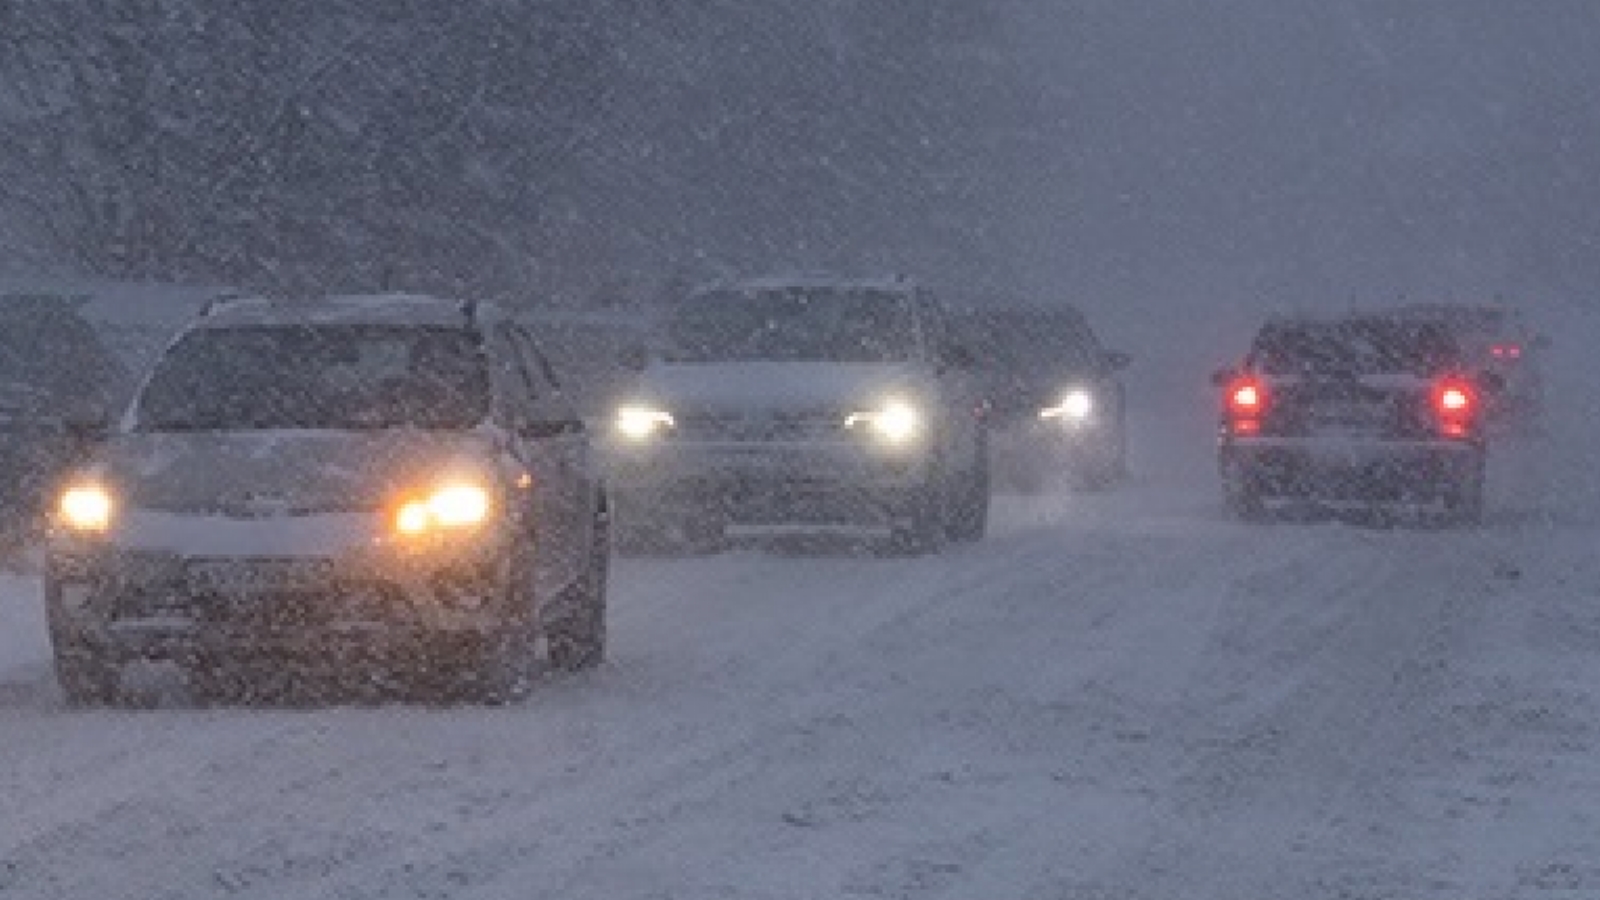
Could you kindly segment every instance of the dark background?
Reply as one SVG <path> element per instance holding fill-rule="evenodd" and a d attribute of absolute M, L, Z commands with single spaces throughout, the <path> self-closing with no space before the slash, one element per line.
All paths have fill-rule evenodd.
<path fill-rule="evenodd" d="M 646 299 L 709 276 L 793 268 L 909 272 L 960 297 L 1067 298 L 1133 331 L 1201 311 L 1396 296 L 1591 296 L 1600 280 L 1600 8 L 1588 0 L 1359 2 L 1316 0 L 920 0 L 916 3 L 764 0 L 410 0 L 0 0 L 0 272 L 45 268 L 119 279 L 225 283 L 272 290 L 416 289 L 486 294 L 522 303 L 592 305 Z"/>

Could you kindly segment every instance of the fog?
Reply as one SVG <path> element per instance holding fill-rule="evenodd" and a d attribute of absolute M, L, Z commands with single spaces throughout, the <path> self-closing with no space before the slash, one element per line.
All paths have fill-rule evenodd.
<path fill-rule="evenodd" d="M 1533 8 L 1485 0 L 1404 4 L 1261 0 L 1230 2 L 927 3 L 894 12 L 843 3 L 580 4 L 548 0 L 517 13 L 477 2 L 437 16 L 421 5 L 394 13 L 362 3 L 278 6 L 271 13 L 232 4 L 71 5 L 16 0 L 3 6 L 0 172 L 5 241 L 0 269 L 88 269 L 92 275 L 231 282 L 457 287 L 532 300 L 649 293 L 668 280 L 787 267 L 903 270 L 959 293 L 1072 297 L 1132 326 L 1203 302 L 1254 308 L 1264 299 L 1312 303 L 1401 294 L 1586 294 L 1597 277 L 1600 115 L 1589 101 L 1600 76 L 1600 16 L 1583 0 L 1556 0 Z"/>

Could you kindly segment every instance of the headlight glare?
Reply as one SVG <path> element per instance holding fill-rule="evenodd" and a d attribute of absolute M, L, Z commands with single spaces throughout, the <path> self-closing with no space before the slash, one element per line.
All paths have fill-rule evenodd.
<path fill-rule="evenodd" d="M 655 435 L 657 431 L 671 428 L 674 424 L 673 417 L 666 411 L 646 405 L 625 405 L 618 410 L 615 422 L 615 426 L 618 433 L 629 440 L 640 441 L 646 440 Z"/>
<path fill-rule="evenodd" d="M 919 437 L 922 431 L 923 423 L 921 414 L 915 406 L 903 400 L 889 400 L 876 410 L 851 414 L 846 420 L 846 427 L 851 429 L 867 427 L 879 438 L 890 444 L 905 444 Z"/>
<path fill-rule="evenodd" d="M 441 487 L 425 497 L 409 499 L 401 503 L 394 515 L 393 523 L 396 531 L 404 536 L 416 536 L 443 530 L 455 530 L 479 526 L 488 519 L 492 508 L 489 492 L 480 486 L 471 484 L 452 484 Z"/>
<path fill-rule="evenodd" d="M 1067 392 L 1059 404 L 1041 410 L 1038 416 L 1042 419 L 1064 419 L 1070 421 L 1082 421 L 1090 417 L 1094 410 L 1094 400 L 1092 395 L 1087 389 L 1077 388 Z"/>
<path fill-rule="evenodd" d="M 59 521 L 71 530 L 86 533 L 103 533 L 110 528 L 115 504 L 109 491 L 97 484 L 78 484 L 66 488 L 60 496 L 57 509 Z"/>

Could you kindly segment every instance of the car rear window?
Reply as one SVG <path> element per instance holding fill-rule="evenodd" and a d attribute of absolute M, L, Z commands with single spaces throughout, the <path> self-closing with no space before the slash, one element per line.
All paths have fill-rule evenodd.
<path fill-rule="evenodd" d="M 1430 375 L 1455 365 L 1459 355 L 1455 344 L 1446 331 L 1435 324 L 1364 318 L 1322 322 L 1275 323 L 1261 330 L 1250 354 L 1253 367 L 1263 372 L 1280 375 L 1301 374 L 1405 374 Z"/>

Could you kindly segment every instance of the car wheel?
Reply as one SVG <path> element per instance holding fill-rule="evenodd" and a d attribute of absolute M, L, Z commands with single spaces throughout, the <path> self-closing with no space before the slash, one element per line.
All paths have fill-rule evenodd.
<path fill-rule="evenodd" d="M 948 534 L 947 520 L 948 496 L 949 490 L 947 480 L 939 474 L 930 474 L 925 484 L 911 493 L 892 526 L 888 544 L 889 553 L 896 555 L 920 555 L 936 553 L 942 549 Z"/>
<path fill-rule="evenodd" d="M 604 661 L 606 638 L 606 618 L 610 552 L 608 516 L 600 514 L 595 525 L 595 536 L 588 565 L 580 581 L 567 589 L 567 595 L 557 603 L 554 617 L 543 626 L 550 667 L 562 671 L 579 671 L 597 666 Z"/>
<path fill-rule="evenodd" d="M 1465 527 L 1477 526 L 1482 523 L 1485 504 L 1485 469 L 1483 460 L 1479 459 L 1469 471 L 1459 477 L 1447 495 L 1445 501 L 1446 513 L 1451 523 Z"/>
<path fill-rule="evenodd" d="M 68 705 L 76 707 L 104 706 L 115 702 L 119 695 L 120 667 L 104 658 L 101 654 L 83 645 L 64 648 L 57 646 L 54 658 L 54 666 L 56 677 Z"/>
<path fill-rule="evenodd" d="M 990 500 L 990 472 L 986 443 L 980 442 L 975 462 L 962 480 L 961 499 L 955 506 L 948 530 L 948 539 L 958 542 L 975 542 L 982 539 L 987 528 Z"/>
<path fill-rule="evenodd" d="M 1224 504 L 1230 514 L 1241 521 L 1258 522 L 1266 518 L 1265 502 L 1254 474 L 1243 465 L 1234 461 L 1226 461 L 1223 466 L 1222 483 Z"/>
<path fill-rule="evenodd" d="M 518 541 L 506 563 L 501 618 L 496 628 L 482 633 L 443 637 L 434 655 L 434 670 L 455 686 L 455 691 L 462 699 L 493 705 L 512 702 L 526 695 L 534 674 L 534 641 L 535 635 L 533 551 L 530 542 Z"/>
<path fill-rule="evenodd" d="M 76 707 L 101 706 L 114 703 L 119 697 L 121 667 L 113 655 L 82 639 L 76 629 L 66 622 L 60 610 L 61 600 L 59 585 L 48 574 L 45 579 L 45 590 L 49 633 L 52 645 L 54 672 L 67 704 Z"/>

